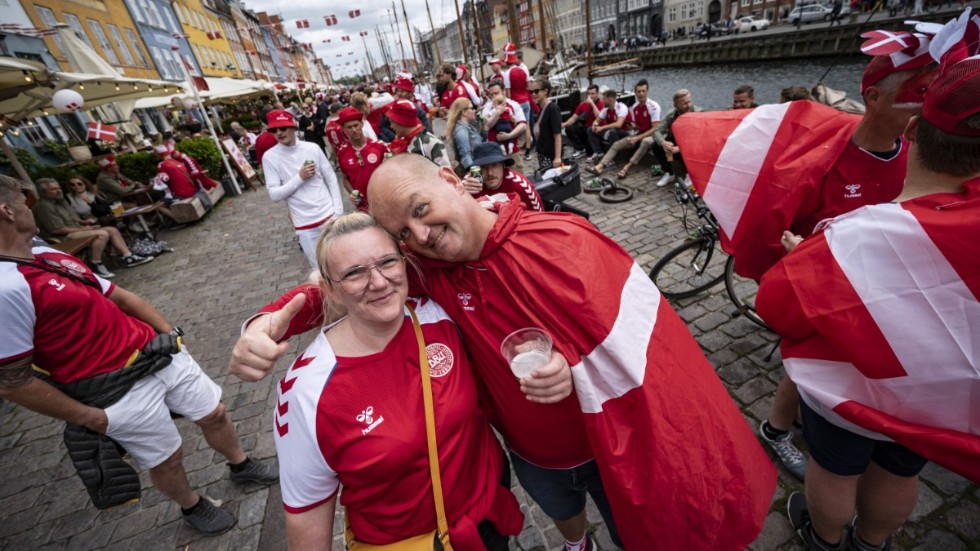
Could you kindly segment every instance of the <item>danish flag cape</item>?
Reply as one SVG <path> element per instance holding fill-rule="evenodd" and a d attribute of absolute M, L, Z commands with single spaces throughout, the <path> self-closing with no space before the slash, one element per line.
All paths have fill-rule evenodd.
<path fill-rule="evenodd" d="M 720 225 L 722 248 L 737 259 L 735 269 L 740 275 L 757 280 L 785 254 L 779 239 L 802 206 L 818 201 L 822 180 L 846 146 L 860 117 L 809 101 L 795 101 L 777 105 L 764 105 L 755 109 L 718 112 L 688 113 L 677 119 L 672 128 L 694 186 Z"/>
<path fill-rule="evenodd" d="M 980 230 L 980 178 L 968 183 L 967 194 L 937 194 L 903 202 L 864 207 L 833 219 L 822 231 L 809 238 L 765 275 L 760 286 L 757 302 L 760 314 L 783 337 L 782 350 L 785 367 L 807 403 L 828 420 L 853 432 L 882 439 L 882 435 L 976 482 L 980 482 L 980 299 L 980 261 L 975 240 Z"/>

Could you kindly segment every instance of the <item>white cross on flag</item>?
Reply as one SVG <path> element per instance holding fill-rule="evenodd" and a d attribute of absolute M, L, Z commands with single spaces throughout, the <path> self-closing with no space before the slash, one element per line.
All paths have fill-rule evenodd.
<path fill-rule="evenodd" d="M 117 138 L 117 129 L 112 126 L 98 122 L 89 122 L 87 125 L 87 139 L 94 139 L 106 141 L 115 141 Z"/>

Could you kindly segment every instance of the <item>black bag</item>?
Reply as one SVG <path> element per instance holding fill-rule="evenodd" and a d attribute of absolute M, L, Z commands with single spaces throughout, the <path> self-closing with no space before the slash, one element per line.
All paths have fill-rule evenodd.
<path fill-rule="evenodd" d="M 109 203 L 97 198 L 90 206 L 92 215 L 97 218 L 102 218 L 111 215 L 111 208 Z"/>

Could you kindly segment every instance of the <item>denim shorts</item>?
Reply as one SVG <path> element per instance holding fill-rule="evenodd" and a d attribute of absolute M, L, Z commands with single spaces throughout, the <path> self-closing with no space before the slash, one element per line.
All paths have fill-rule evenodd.
<path fill-rule="evenodd" d="M 926 459 L 895 442 L 876 440 L 848 431 L 833 424 L 812 410 L 802 399 L 800 405 L 803 422 L 803 434 L 811 457 L 823 468 L 833 474 L 840 476 L 855 476 L 864 473 L 869 463 L 874 462 L 889 473 L 901 477 L 912 477 L 917 475 L 927 463 Z"/>
<path fill-rule="evenodd" d="M 581 465 L 567 469 L 549 469 L 532 464 L 511 451 L 510 455 L 516 476 L 524 490 L 546 515 L 553 519 L 560 521 L 569 520 L 582 512 L 586 505 L 586 493 L 591 495 L 609 531 L 613 542 L 622 549 L 623 546 L 613 519 L 608 499 L 604 490 L 596 461 L 591 460 Z"/>

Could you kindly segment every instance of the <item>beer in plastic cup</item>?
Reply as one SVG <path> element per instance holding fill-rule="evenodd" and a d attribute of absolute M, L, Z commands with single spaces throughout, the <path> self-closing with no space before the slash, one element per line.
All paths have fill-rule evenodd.
<path fill-rule="evenodd" d="M 125 210 L 122 203 L 117 201 L 110 205 L 111 213 L 116 216 L 119 216 L 123 214 Z"/>
<path fill-rule="evenodd" d="M 542 329 L 532 327 L 520 329 L 505 337 L 501 345 L 501 353 L 508 362 L 513 373 L 519 379 L 529 377 L 533 371 L 545 366 L 550 360 L 553 341 L 550 335 Z"/>

